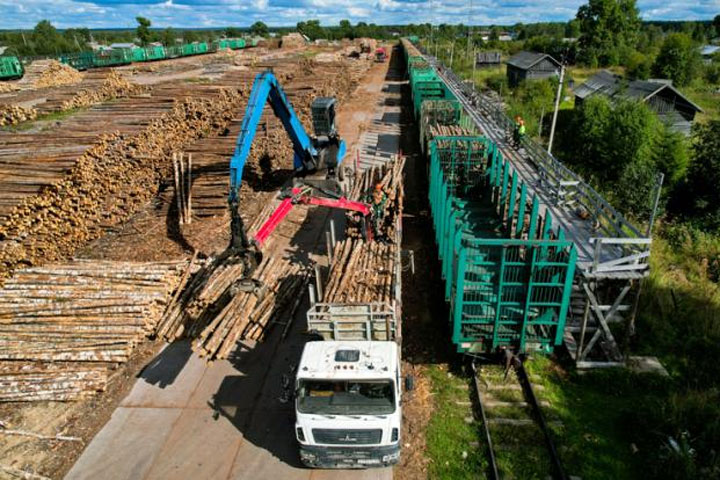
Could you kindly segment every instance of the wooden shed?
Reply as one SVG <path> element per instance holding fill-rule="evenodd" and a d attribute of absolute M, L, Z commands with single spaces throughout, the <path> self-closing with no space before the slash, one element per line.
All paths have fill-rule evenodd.
<path fill-rule="evenodd" d="M 508 82 L 511 87 L 517 86 L 522 80 L 540 79 L 544 79 L 560 75 L 561 64 L 548 54 L 523 51 L 512 56 L 507 62 L 507 74 Z"/>
<path fill-rule="evenodd" d="M 489 68 L 496 67 L 500 66 L 501 62 L 501 52 L 497 51 L 487 51 L 476 53 L 476 68 Z"/>
<path fill-rule="evenodd" d="M 601 94 L 613 99 L 622 98 L 635 100 L 643 102 L 656 112 L 662 121 L 669 125 L 672 130 L 689 135 L 696 114 L 704 111 L 680 92 L 668 80 L 640 80 L 626 81 L 620 76 L 608 71 L 601 71 L 591 77 L 584 83 L 575 89 L 575 107 L 581 106 L 584 100 L 593 95 Z"/>

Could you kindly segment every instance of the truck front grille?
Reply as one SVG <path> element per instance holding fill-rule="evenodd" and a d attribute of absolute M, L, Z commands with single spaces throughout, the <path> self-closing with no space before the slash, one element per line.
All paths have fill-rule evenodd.
<path fill-rule="evenodd" d="M 316 443 L 323 444 L 346 445 L 364 445 L 377 444 L 381 443 L 382 435 L 382 429 L 359 429 L 355 430 L 337 429 L 312 429 L 313 437 Z"/>

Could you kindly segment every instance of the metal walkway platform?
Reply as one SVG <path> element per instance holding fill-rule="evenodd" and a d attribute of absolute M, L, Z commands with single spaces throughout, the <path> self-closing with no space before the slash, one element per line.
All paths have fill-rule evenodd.
<path fill-rule="evenodd" d="M 566 237 L 574 243 L 578 253 L 576 273 L 564 338 L 566 347 L 579 368 L 587 368 L 623 365 L 623 356 L 609 326 L 613 323 L 625 322 L 626 332 L 632 332 L 640 291 L 640 282 L 648 275 L 651 239 L 649 234 L 631 223 L 588 184 L 531 139 L 524 139 L 520 148 L 515 150 L 510 141 L 513 123 L 498 105 L 468 82 L 464 82 L 432 56 L 419 51 L 428 63 L 433 67 L 462 107 L 470 122 L 479 132 L 494 142 L 528 188 L 529 197 L 535 195 L 540 202 L 542 214 L 549 212 L 554 225 L 560 225 Z"/>

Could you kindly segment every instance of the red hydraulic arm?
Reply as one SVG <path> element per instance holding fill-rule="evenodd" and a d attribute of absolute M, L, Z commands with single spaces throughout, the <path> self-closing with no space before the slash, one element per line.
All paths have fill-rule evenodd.
<path fill-rule="evenodd" d="M 284 199 L 260 228 L 253 239 L 260 248 L 276 228 L 292 209 L 294 205 L 299 204 L 315 205 L 358 212 L 365 216 L 370 215 L 370 209 L 368 205 L 364 203 L 350 200 L 344 197 L 336 198 L 330 198 L 314 197 L 309 194 L 309 189 L 294 187 L 291 191 L 291 195 Z"/>

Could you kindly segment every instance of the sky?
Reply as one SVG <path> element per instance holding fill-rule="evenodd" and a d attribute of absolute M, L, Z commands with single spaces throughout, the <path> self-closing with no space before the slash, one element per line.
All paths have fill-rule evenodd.
<path fill-rule="evenodd" d="M 132 28 L 136 26 L 135 17 L 139 15 L 150 18 L 154 27 L 199 28 L 237 26 L 248 26 L 259 20 L 271 26 L 291 26 L 302 20 L 319 19 L 323 25 L 336 25 L 342 19 L 348 19 L 354 24 L 360 21 L 381 24 L 434 23 L 460 23 L 478 25 L 526 23 L 545 21 L 566 21 L 574 17 L 578 8 L 586 0 L 301 0 L 0 0 L 0 29 L 31 28 L 41 19 L 48 19 L 58 28 L 80 27 L 97 28 Z M 637 0 L 642 18 L 648 20 L 696 20 L 711 19 L 720 12 L 720 0 Z"/>

